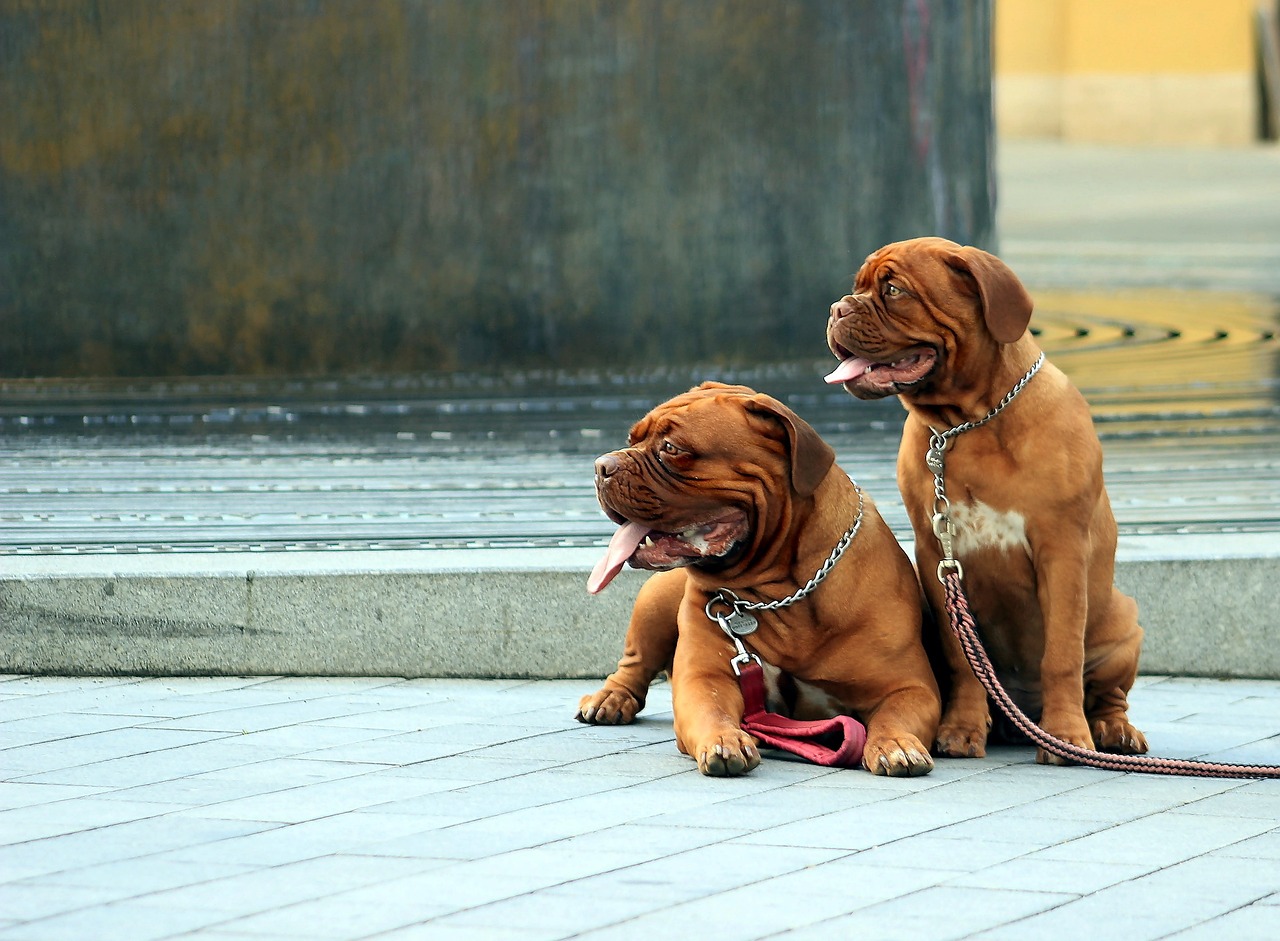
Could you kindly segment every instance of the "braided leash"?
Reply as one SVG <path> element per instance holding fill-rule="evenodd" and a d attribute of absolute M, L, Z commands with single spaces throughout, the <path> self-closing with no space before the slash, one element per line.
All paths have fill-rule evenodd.
<path fill-rule="evenodd" d="M 1000 684 L 995 669 L 982 644 L 957 571 L 952 571 L 942 578 L 946 601 L 946 608 L 952 631 L 960 642 L 971 668 L 993 701 L 1022 734 L 1045 751 L 1074 763 L 1116 771 L 1221 778 L 1280 778 L 1280 767 L 1222 763 L 1191 759 L 1177 759 L 1143 755 L 1111 754 L 1071 744 L 1046 733 L 1020 709 Z"/>

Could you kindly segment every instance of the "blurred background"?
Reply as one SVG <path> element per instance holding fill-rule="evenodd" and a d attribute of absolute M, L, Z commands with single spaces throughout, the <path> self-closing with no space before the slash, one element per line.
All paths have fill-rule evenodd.
<path fill-rule="evenodd" d="M 868 252 L 894 239 L 933 233 L 998 251 L 999 140 L 1134 147 L 1248 149 L 1277 136 L 1276 5 L 1268 0 L 1003 0 L 983 2 L 840 0 L 616 0 L 244 0 L 2 0 L 0 29 L 0 375 L 11 377 L 319 376 L 503 367 L 621 366 L 640 362 L 735 363 L 817 355 L 819 320 Z"/>

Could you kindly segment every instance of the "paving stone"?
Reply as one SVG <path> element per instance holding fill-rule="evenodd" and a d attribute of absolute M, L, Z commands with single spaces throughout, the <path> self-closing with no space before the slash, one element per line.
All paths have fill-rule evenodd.
<path fill-rule="evenodd" d="M 929 913 L 929 938 L 947 941 L 974 936 L 985 929 L 1023 918 L 1030 914 L 1054 908 L 1072 899 L 1068 894 L 993 890 L 944 886 L 930 886 L 853 912 L 779 935 L 791 941 L 843 937 L 870 937 L 905 938 L 904 924 Z M 761 936 L 746 932 L 738 937 L 752 938 Z"/>
<path fill-rule="evenodd" d="M 986 759 L 943 761 L 924 779 L 888 779 L 771 757 L 744 779 L 707 779 L 673 748 L 668 715 L 624 730 L 581 727 L 561 707 L 579 683 L 470 682 L 297 680 L 284 678 L 258 683 L 193 684 L 209 715 L 236 713 L 260 730 L 88 762 L 47 749 L 38 753 L 57 770 L 24 767 L 21 777 L 0 781 L 0 899 L 0 938 L 70 939 L 100 923 L 96 937 L 224 939 L 499 938 L 518 927 L 527 938 L 665 936 L 698 919 L 731 925 L 717 937 L 893 936 L 906 912 L 947 911 L 940 938 L 1021 938 L 1116 925 L 1139 939 L 1236 924 L 1244 938 L 1279 911 L 1280 795 L 1275 782 L 1168 778 L 1036 765 L 1029 749 L 998 748 Z M 186 735 L 187 729 L 143 729 L 166 710 L 127 706 L 164 700 L 166 679 L 110 684 L 54 678 L 5 684 L 27 734 L 54 727 L 68 744 L 93 739 L 92 758 L 149 746 L 149 734 Z M 418 729 L 394 722 L 362 728 L 372 696 L 406 711 L 441 705 L 450 715 L 432 734 L 470 751 L 398 766 L 368 759 Z M 1171 732 L 1213 733 L 1213 715 L 1277 686 L 1151 682 L 1174 698 L 1184 688 L 1196 706 Z M 55 713 L 21 707 L 29 697 L 75 704 L 48 726 L 38 717 Z M 1153 922 L 1141 899 L 1165 899 L 1163 914 Z M 86 712 L 86 702 L 126 690 L 124 697 Z M 317 694 L 328 700 L 321 709 L 295 707 Z M 346 762 L 333 756 L 352 746 L 368 749 Z M 729 918 L 754 902 L 757 918 Z"/>

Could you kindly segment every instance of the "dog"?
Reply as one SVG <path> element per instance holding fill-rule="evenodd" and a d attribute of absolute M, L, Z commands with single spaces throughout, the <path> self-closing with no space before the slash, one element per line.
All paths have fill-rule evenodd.
<path fill-rule="evenodd" d="M 898 459 L 898 483 L 914 532 L 918 571 L 941 636 L 950 679 L 934 752 L 955 757 L 984 755 L 992 720 L 987 697 L 947 627 L 942 584 L 933 575 L 944 557 L 933 519 L 941 511 L 954 525 L 953 543 L 971 608 L 1001 681 L 1014 699 L 1046 731 L 1071 744 L 1118 753 L 1145 753 L 1147 740 L 1128 720 L 1128 693 L 1136 676 L 1142 637 L 1136 603 L 1113 585 L 1117 530 L 1102 477 L 1102 451 L 1084 396 L 1052 362 L 1032 370 L 1042 353 L 1028 328 L 1034 302 L 1011 268 L 986 251 L 938 238 L 922 238 L 889 244 L 870 255 L 857 274 L 852 292 L 830 306 L 826 334 L 829 348 L 841 362 L 827 378 L 862 400 L 897 395 L 907 411 Z M 935 498 L 935 472 L 926 465 L 926 453 L 949 431 L 941 450 L 945 502 Z M 1065 763 L 1040 749 L 1038 762 Z"/>
<path fill-rule="evenodd" d="M 664 670 L 670 675 L 677 746 L 708 776 L 747 774 L 761 761 L 757 743 L 741 726 L 745 704 L 731 664 L 735 645 L 707 612 L 708 601 L 723 588 L 752 603 L 786 598 L 813 579 L 862 512 L 856 534 L 820 585 L 791 606 L 754 613 L 760 626 L 744 640 L 752 651 L 782 674 L 778 686 L 788 712 L 800 720 L 850 714 L 868 727 L 862 765 L 875 774 L 917 776 L 933 769 L 930 747 L 941 711 L 940 693 L 923 645 L 920 595 L 912 565 L 871 502 L 836 464 L 834 452 L 815 430 L 782 403 L 747 387 L 707 382 L 656 407 L 631 429 L 627 448 L 602 455 L 595 463 L 596 494 L 605 513 L 620 526 L 587 585 L 592 593 L 601 591 L 625 564 L 658 572 L 645 581 L 636 598 L 619 665 L 598 692 L 581 698 L 576 717 L 587 724 L 628 723 L 643 707 L 650 682 Z"/>

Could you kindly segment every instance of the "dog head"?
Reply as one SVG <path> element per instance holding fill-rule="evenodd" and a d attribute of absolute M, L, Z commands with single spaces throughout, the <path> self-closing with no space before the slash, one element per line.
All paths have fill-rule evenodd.
<path fill-rule="evenodd" d="M 620 527 L 587 584 L 592 594 L 604 588 L 627 562 L 640 569 L 662 570 L 691 565 L 720 572 L 750 557 L 753 549 L 771 534 L 793 499 L 811 496 L 834 465 L 834 452 L 812 427 L 779 401 L 746 387 L 707 382 L 656 407 L 630 430 L 629 447 L 602 455 L 595 463 L 597 496 L 604 511 Z"/>
<path fill-rule="evenodd" d="M 997 347 L 1017 341 L 1026 331 L 1032 311 L 1032 299 L 1011 269 L 996 257 L 979 249 L 938 238 L 921 238 L 887 245 L 868 257 L 856 276 L 853 292 L 831 306 L 827 329 L 828 346 L 842 362 L 825 380 L 841 384 L 854 396 L 868 400 L 898 394 L 909 397 L 928 390 L 941 389 L 953 382 L 975 381 Z"/>

